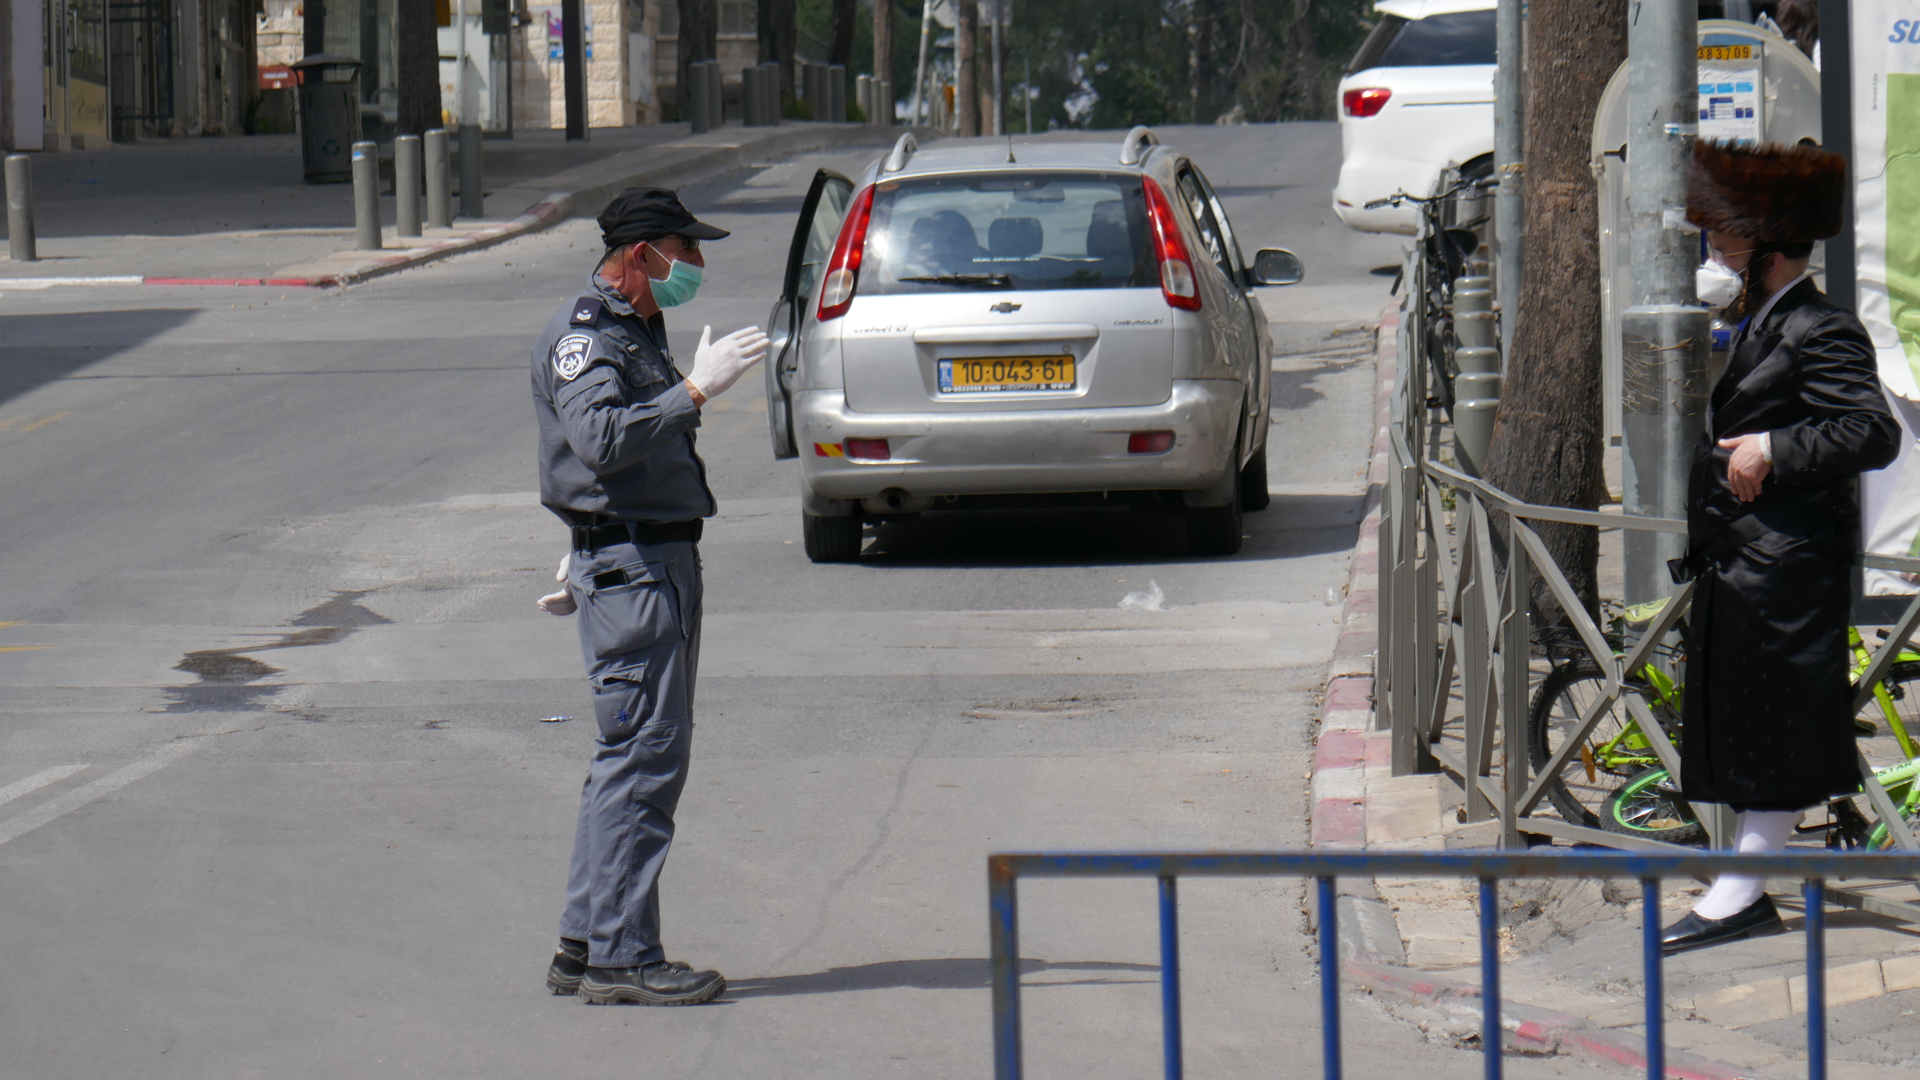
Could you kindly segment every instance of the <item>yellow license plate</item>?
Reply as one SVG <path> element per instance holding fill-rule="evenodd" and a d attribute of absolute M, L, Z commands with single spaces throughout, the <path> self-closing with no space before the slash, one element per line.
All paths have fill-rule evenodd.
<path fill-rule="evenodd" d="M 956 358 L 938 360 L 939 391 L 944 394 L 1071 390 L 1076 386 L 1076 360 L 1068 354 L 1055 356 Z"/>
<path fill-rule="evenodd" d="M 1698 46 L 1697 60 L 1704 61 L 1753 60 L 1753 45 L 1731 45 L 1729 46 Z"/>

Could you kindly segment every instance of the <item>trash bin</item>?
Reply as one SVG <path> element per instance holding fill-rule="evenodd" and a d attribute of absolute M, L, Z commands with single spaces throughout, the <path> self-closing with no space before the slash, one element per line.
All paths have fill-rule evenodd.
<path fill-rule="evenodd" d="M 290 66 L 297 82 L 305 179 L 309 184 L 352 182 L 351 146 L 362 138 L 358 72 L 362 62 L 351 57 L 322 53 L 310 55 Z"/>

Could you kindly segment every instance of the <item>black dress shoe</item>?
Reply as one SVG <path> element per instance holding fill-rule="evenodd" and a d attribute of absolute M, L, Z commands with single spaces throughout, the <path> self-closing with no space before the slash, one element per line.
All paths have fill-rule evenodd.
<path fill-rule="evenodd" d="M 556 995 L 571 995 L 577 992 L 580 982 L 588 967 L 588 947 L 586 942 L 561 937 L 559 946 L 547 972 L 546 983 L 551 992 Z"/>
<path fill-rule="evenodd" d="M 622 968 L 588 967 L 578 985 L 580 995 L 590 1004 L 605 1004 L 627 1001 L 648 1005 L 683 1005 L 703 1003 L 719 996 L 726 988 L 725 978 L 715 970 L 694 971 L 684 963 L 660 961 L 636 967 Z"/>
<path fill-rule="evenodd" d="M 1769 896 L 1763 895 L 1760 899 L 1742 911 L 1721 920 L 1708 920 L 1690 912 L 1663 932 L 1662 949 L 1664 956 L 1734 940 L 1763 937 L 1783 933 L 1785 926 Z"/>

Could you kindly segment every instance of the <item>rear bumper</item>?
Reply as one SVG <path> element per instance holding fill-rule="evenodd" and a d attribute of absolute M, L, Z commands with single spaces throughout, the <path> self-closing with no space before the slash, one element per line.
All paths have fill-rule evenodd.
<path fill-rule="evenodd" d="M 893 490 L 913 497 L 1139 490 L 1198 490 L 1217 484 L 1232 466 L 1244 387 L 1234 380 L 1177 380 L 1166 402 L 1150 406 L 1005 412 L 867 414 L 848 410 L 842 390 L 803 391 L 794 396 L 795 424 L 805 486 L 817 497 L 842 500 L 868 499 Z M 847 438 L 888 439 L 890 459 L 882 462 L 821 455 L 815 444 L 838 446 Z M 1129 454 L 1128 435 L 1140 431 L 1173 431 L 1174 447 L 1161 454 Z"/>

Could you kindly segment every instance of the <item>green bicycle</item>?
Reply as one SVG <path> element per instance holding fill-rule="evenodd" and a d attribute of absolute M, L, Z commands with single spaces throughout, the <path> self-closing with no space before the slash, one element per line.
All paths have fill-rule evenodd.
<path fill-rule="evenodd" d="M 1674 786 L 1639 723 L 1618 700 L 1605 711 L 1578 750 L 1547 783 L 1544 793 L 1565 821 L 1612 832 L 1676 844 L 1704 844 L 1707 833 Z M 1866 748 L 1879 780 L 1910 825 L 1920 822 L 1920 754 L 1911 732 L 1920 730 L 1920 651 L 1902 649 L 1856 720 L 1862 736 L 1875 736 Z M 1528 729 L 1529 756 L 1536 772 L 1547 768 L 1603 690 L 1606 676 L 1592 659 L 1581 657 L 1558 665 L 1538 689 L 1531 704 Z M 1639 696 L 1672 742 L 1679 743 L 1683 688 L 1659 663 L 1650 663 L 1626 679 L 1627 690 Z M 1882 850 L 1891 844 L 1884 824 L 1868 822 L 1848 800 L 1835 801 L 1831 823 L 1812 828 L 1829 832 L 1829 845 Z M 1873 652 L 1856 628 L 1848 629 L 1856 679 L 1866 670 Z M 1614 628 L 1651 623 L 1663 602 L 1630 609 Z M 1655 654 L 1677 668 L 1678 652 L 1661 647 Z M 1894 739 L 1891 748 L 1879 737 L 1882 720 Z"/>

